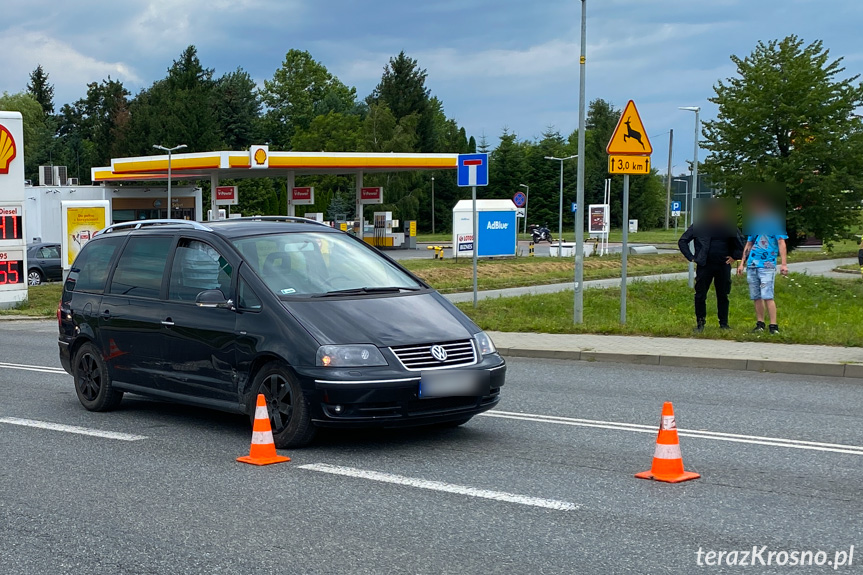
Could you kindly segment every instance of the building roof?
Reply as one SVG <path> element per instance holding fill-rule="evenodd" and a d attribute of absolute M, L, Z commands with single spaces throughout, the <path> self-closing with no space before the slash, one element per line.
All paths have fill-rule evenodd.
<path fill-rule="evenodd" d="M 261 148 L 254 147 L 245 151 L 221 151 L 198 153 L 173 154 L 170 159 L 172 179 L 202 179 L 216 175 L 221 179 L 286 176 L 291 171 L 296 175 L 339 174 L 457 169 L 458 154 L 382 153 L 328 152 L 290 152 L 266 151 L 265 161 L 255 161 L 252 152 Z M 92 182 L 159 180 L 167 180 L 169 156 L 165 155 L 112 159 L 110 167 L 91 168 Z"/>

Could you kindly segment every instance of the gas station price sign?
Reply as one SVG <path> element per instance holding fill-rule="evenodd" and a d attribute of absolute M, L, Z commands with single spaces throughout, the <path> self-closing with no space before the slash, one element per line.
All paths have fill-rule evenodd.
<path fill-rule="evenodd" d="M 0 251 L 0 286 L 19 284 L 23 284 L 25 279 L 23 255 L 23 252 L 19 250 L 13 251 Z"/>
<path fill-rule="evenodd" d="M 6 207 L 0 206 L 0 241 L 7 240 L 19 240 L 23 239 L 23 230 L 22 211 L 20 207 Z"/>

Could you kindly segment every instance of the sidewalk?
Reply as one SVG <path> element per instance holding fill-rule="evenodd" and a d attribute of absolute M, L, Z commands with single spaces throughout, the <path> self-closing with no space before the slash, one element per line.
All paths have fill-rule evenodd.
<path fill-rule="evenodd" d="M 478 300 L 554 293 L 573 289 L 573 282 L 479 291 L 477 295 Z M 794 263 L 788 265 L 790 272 L 846 279 L 853 277 L 848 274 L 842 274 L 831 271 L 836 267 L 843 265 L 858 263 L 855 258 L 841 258 L 836 259 Z M 688 278 L 688 272 L 681 272 L 667 274 L 627 277 L 627 284 L 637 281 L 649 282 L 679 280 Z M 583 281 L 585 289 L 598 288 L 615 288 L 620 286 L 620 278 Z M 453 303 L 473 302 L 473 292 L 460 292 L 443 295 Z"/>
<path fill-rule="evenodd" d="M 613 362 L 649 365 L 725 369 L 854 378 L 863 378 L 863 348 L 729 341 L 723 340 L 580 334 L 554 334 L 489 332 L 499 351 L 504 356 L 517 357 Z"/>

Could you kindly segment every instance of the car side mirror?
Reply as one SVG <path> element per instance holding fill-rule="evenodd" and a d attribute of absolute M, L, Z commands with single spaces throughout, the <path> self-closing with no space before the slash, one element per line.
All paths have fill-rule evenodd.
<path fill-rule="evenodd" d="M 233 309 L 233 304 L 232 300 L 226 298 L 222 291 L 218 289 L 211 289 L 200 292 L 196 297 L 195 303 L 198 307 L 213 308 L 220 308 Z"/>

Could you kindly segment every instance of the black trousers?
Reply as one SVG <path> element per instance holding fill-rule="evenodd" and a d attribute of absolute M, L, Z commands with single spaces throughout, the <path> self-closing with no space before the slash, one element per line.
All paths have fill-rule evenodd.
<path fill-rule="evenodd" d="M 694 303 L 696 319 L 705 320 L 707 315 L 706 308 L 707 295 L 712 282 L 713 283 L 717 301 L 717 313 L 720 324 L 728 324 L 729 302 L 728 298 L 731 288 L 731 265 L 723 262 L 709 262 L 705 265 L 697 265 L 695 276 L 695 292 Z"/>

